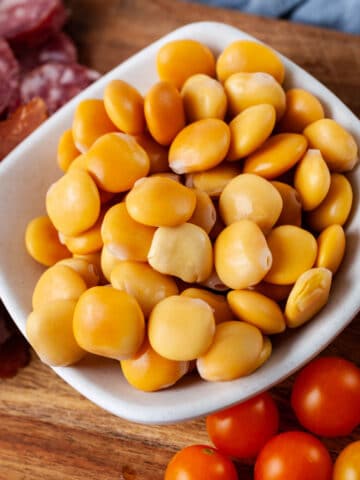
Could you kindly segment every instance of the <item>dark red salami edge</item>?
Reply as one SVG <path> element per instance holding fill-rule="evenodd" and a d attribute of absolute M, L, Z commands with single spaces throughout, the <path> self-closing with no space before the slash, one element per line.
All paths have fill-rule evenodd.
<path fill-rule="evenodd" d="M 100 74 L 97 72 L 79 64 L 66 64 L 51 62 L 43 65 L 31 71 L 25 75 L 21 83 L 20 90 L 22 103 L 26 103 L 35 97 L 41 97 L 45 102 L 47 106 L 49 114 L 52 114 L 73 97 L 93 82 L 99 78 Z"/>
<path fill-rule="evenodd" d="M 0 3 L 0 36 L 5 37 L 13 47 L 31 47 L 39 45 L 43 43 L 53 34 L 61 30 L 67 18 L 67 12 L 62 0 L 2 0 Z"/>
<path fill-rule="evenodd" d="M 19 85 L 19 65 L 11 49 L 6 41 L 0 37 L 0 116 L 14 101 L 15 96 L 16 98 Z"/>

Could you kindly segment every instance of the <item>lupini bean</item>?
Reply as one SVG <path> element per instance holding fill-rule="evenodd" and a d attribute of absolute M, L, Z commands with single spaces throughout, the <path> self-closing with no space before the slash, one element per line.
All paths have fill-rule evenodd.
<path fill-rule="evenodd" d="M 215 263 L 216 271 L 219 276 L 221 281 L 230 288 L 235 289 L 242 289 L 256 284 L 262 280 L 271 268 L 272 262 L 272 255 L 269 249 L 265 238 L 261 230 L 257 224 L 250 220 L 241 220 L 226 227 L 218 236 L 215 243 Z"/>
<path fill-rule="evenodd" d="M 170 296 L 157 304 L 154 308 L 150 316 L 148 330 L 149 340 L 152 347 L 156 352 L 162 356 L 171 360 L 186 361 L 196 359 L 205 353 L 209 348 L 213 340 L 215 329 L 215 322 L 212 308 L 204 301 L 200 299 L 183 296 Z"/>
<path fill-rule="evenodd" d="M 289 295 L 285 309 L 285 313 L 287 325 L 291 328 L 296 328 L 308 321 L 317 313 L 320 311 L 327 302 L 331 286 L 332 279 L 332 275 L 331 271 L 325 268 L 320 267 L 311 269 L 303 273 L 297 280 Z"/>
<path fill-rule="evenodd" d="M 222 192 L 219 202 L 219 210 L 222 218 L 226 225 L 230 224 L 243 219 L 253 220 L 265 234 L 271 229 L 278 219 L 283 207 L 283 202 L 281 197 L 277 190 L 269 181 L 254 174 L 240 174 L 229 182 Z"/>
<path fill-rule="evenodd" d="M 119 360 L 132 357 L 139 349 L 144 339 L 145 327 L 143 314 L 140 307 L 135 298 L 123 291 L 117 290 L 110 286 L 99 286 L 88 289 L 79 299 L 75 308 L 73 322 L 74 335 L 77 342 L 83 349 L 91 353 Z"/>
<path fill-rule="evenodd" d="M 232 43 L 225 48 L 219 56 L 216 65 L 217 75 L 220 81 L 225 81 L 231 74 L 239 72 L 266 72 L 274 77 L 280 83 L 282 83 L 285 75 L 285 69 L 283 64 L 277 53 L 267 46 L 257 42 L 246 40 L 240 40 Z"/>
<path fill-rule="evenodd" d="M 198 372 L 203 379 L 210 381 L 228 381 L 248 375 L 258 367 L 259 357 L 262 351 L 263 345 L 263 336 L 258 328 L 245 322 L 235 321 L 229 321 L 218 324 L 216 327 L 214 338 L 211 346 L 206 353 L 198 358 L 196 363 Z"/>

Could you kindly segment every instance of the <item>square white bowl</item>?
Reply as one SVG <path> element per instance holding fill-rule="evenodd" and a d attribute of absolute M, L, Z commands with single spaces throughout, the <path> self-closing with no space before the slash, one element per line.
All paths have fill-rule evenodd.
<path fill-rule="evenodd" d="M 134 422 L 162 424 L 180 421 L 203 415 L 245 400 L 281 381 L 303 365 L 325 348 L 351 321 L 360 308 L 360 257 L 359 240 L 360 210 L 358 206 L 358 193 L 360 182 L 360 171 L 358 167 L 349 175 L 354 191 L 354 204 L 351 217 L 346 226 L 347 238 L 347 251 L 345 260 L 334 281 L 329 303 L 313 321 L 275 343 L 274 351 L 269 361 L 252 375 L 232 382 L 210 383 L 192 376 L 184 379 L 170 389 L 153 393 L 143 393 L 132 388 L 123 378 L 118 362 L 91 356 L 72 367 L 54 368 L 55 372 L 83 395 L 109 412 Z M 86 98 L 101 98 L 106 84 L 113 79 L 120 78 L 134 85 L 143 93 L 157 80 L 155 60 L 159 47 L 170 40 L 189 38 L 205 43 L 217 54 L 230 43 L 239 39 L 255 39 L 238 29 L 217 22 L 199 22 L 182 27 L 167 35 L 127 60 L 92 85 L 61 109 L 16 148 L 0 165 L 0 296 L 17 325 L 24 334 L 26 319 L 31 309 L 31 296 L 35 283 L 44 269 L 30 258 L 24 248 L 24 234 L 27 223 L 34 217 L 45 213 L 44 201 L 46 192 L 50 184 L 61 175 L 56 164 L 56 149 L 58 140 L 62 132 L 71 126 L 73 113 L 79 101 Z M 316 95 L 325 107 L 326 114 L 336 120 L 353 134 L 360 145 L 360 121 L 337 97 L 310 75 L 285 57 L 281 56 L 286 68 L 286 87 L 302 87 Z"/>

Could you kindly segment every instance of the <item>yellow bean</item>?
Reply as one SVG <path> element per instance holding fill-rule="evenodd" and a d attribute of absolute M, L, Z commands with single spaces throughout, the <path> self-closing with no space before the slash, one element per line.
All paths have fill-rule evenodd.
<path fill-rule="evenodd" d="M 266 72 L 274 77 L 279 83 L 283 82 L 285 71 L 284 65 L 276 52 L 266 45 L 256 42 L 248 40 L 240 40 L 232 43 L 225 48 L 219 56 L 216 64 L 217 76 L 223 83 L 231 74 L 238 72 Z"/>
<path fill-rule="evenodd" d="M 126 197 L 126 207 L 129 214 L 134 220 L 145 225 L 152 226 L 177 226 L 189 220 L 193 214 L 196 206 L 196 195 L 194 191 L 175 181 L 168 178 L 160 177 L 149 177 L 138 180 Z"/>
<path fill-rule="evenodd" d="M 158 354 L 171 360 L 186 361 L 195 359 L 204 354 L 209 348 L 213 340 L 215 329 L 215 322 L 213 313 L 211 308 L 207 303 L 202 300 L 183 296 L 171 296 L 158 303 L 154 308 L 149 318 L 148 331 L 149 340 L 152 347 Z"/>
<path fill-rule="evenodd" d="M 268 179 L 273 179 L 283 174 L 295 165 L 301 158 L 305 152 L 307 147 L 307 139 L 301 134 L 283 133 L 272 136 L 256 151 L 245 160 L 243 172 L 256 174 Z"/>
<path fill-rule="evenodd" d="M 257 368 L 259 359 L 263 346 L 263 338 L 259 329 L 252 325 L 238 321 L 227 321 L 217 325 L 212 345 L 203 356 L 197 359 L 197 368 L 200 375 L 203 379 L 210 381 L 226 381 L 233 380 L 248 375 Z"/>
<path fill-rule="evenodd" d="M 100 286 L 89 289 L 79 298 L 74 312 L 73 325 L 75 339 L 83 349 L 91 353 L 120 360 L 132 357 L 140 348 L 144 339 L 145 327 L 143 314 L 135 298 L 125 292 L 117 290 L 109 286 Z"/>
<path fill-rule="evenodd" d="M 286 326 L 284 316 L 278 304 L 273 300 L 257 292 L 248 290 L 234 290 L 228 293 L 227 298 L 229 304 L 232 311 L 239 319 L 256 326 L 265 334 L 274 334 L 283 332 Z"/>
<path fill-rule="evenodd" d="M 307 137 L 310 147 L 316 149 L 320 150 L 330 170 L 334 172 L 344 172 L 353 169 L 358 161 L 358 147 L 353 136 L 334 120 L 325 118 L 314 122 L 305 128 L 303 134 Z"/>
<path fill-rule="evenodd" d="M 235 161 L 244 157 L 252 153 L 263 144 L 265 140 L 269 137 L 275 125 L 276 115 L 274 107 L 269 104 L 259 104 L 247 108 L 237 115 L 229 124 L 231 135 L 231 139 L 229 151 L 226 159 L 230 161 Z"/>
<path fill-rule="evenodd" d="M 261 367 L 270 357 L 272 353 L 272 345 L 271 341 L 268 337 L 264 336 L 263 339 L 263 347 L 261 351 L 255 366 L 254 371 Z"/>
<path fill-rule="evenodd" d="M 276 223 L 276 226 L 283 225 L 290 225 L 301 226 L 302 220 L 302 206 L 299 194 L 296 189 L 289 185 L 285 183 L 277 181 L 272 181 L 271 183 L 276 189 L 279 193 L 282 199 L 283 207 L 279 217 Z"/>
<path fill-rule="evenodd" d="M 25 245 L 28 252 L 36 261 L 46 266 L 54 265 L 57 261 L 71 256 L 70 252 L 59 240 L 58 232 L 57 231 L 47 216 L 40 216 L 31 220 L 27 226 L 25 234 Z"/>
<path fill-rule="evenodd" d="M 222 282 L 230 288 L 235 289 L 242 289 L 256 284 L 261 281 L 270 269 L 272 262 L 272 256 L 264 236 L 257 224 L 250 220 L 241 220 L 226 227 L 219 235 L 215 243 L 215 263 L 216 271 Z"/>
<path fill-rule="evenodd" d="M 91 228 L 96 222 L 100 213 L 100 199 L 98 190 L 95 183 L 87 172 L 79 170 L 72 170 L 66 174 L 56 182 L 50 186 L 46 196 L 46 209 L 49 217 L 56 229 L 66 235 L 75 236 Z"/>
<path fill-rule="evenodd" d="M 76 304 L 76 300 L 55 300 L 39 306 L 28 317 L 26 325 L 26 332 L 28 340 L 40 358 L 42 362 L 52 366 L 65 366 L 73 364 L 82 359 L 86 353 L 77 343 L 74 337 L 72 325 L 73 321 L 73 315 Z"/>
<path fill-rule="evenodd" d="M 104 106 L 109 117 L 116 127 L 121 131 L 132 135 L 142 133 L 145 129 L 144 106 L 144 101 L 142 96 L 133 86 L 122 80 L 117 79 L 109 82 L 106 87 L 104 93 Z"/>
<path fill-rule="evenodd" d="M 85 282 L 87 287 L 90 288 L 95 286 L 99 284 L 100 278 L 100 272 L 99 267 L 95 264 L 84 258 L 79 258 L 73 257 L 71 258 L 67 258 L 56 263 L 56 265 L 61 265 L 66 266 L 70 268 L 81 276 Z"/>
<path fill-rule="evenodd" d="M 302 89 L 295 88 L 293 89 L 289 89 L 286 93 L 286 111 L 279 124 L 279 130 L 283 132 L 302 133 L 305 127 L 314 122 L 323 118 L 324 118 L 324 110 L 319 100 L 309 92 Z"/>
<path fill-rule="evenodd" d="M 230 131 L 228 125 L 220 119 L 204 119 L 193 123 L 184 128 L 176 137 L 171 145 L 169 152 L 169 165 L 174 172 L 179 174 L 207 170 L 216 166 L 224 159 L 228 151 L 230 142 Z"/>
<path fill-rule="evenodd" d="M 116 266 L 124 261 L 115 256 L 106 246 L 104 246 L 101 251 L 100 261 L 101 263 L 101 270 L 104 276 L 105 280 L 107 280 L 110 284 L 111 280 L 111 274 L 113 270 Z"/>
<path fill-rule="evenodd" d="M 67 266 L 55 264 L 55 265 L 46 270 L 39 278 L 35 286 L 32 297 L 32 305 L 34 310 L 37 310 L 43 304 L 56 300 L 77 300 L 82 293 L 86 291 L 87 286 L 83 278 L 71 268 Z"/>
<path fill-rule="evenodd" d="M 110 277 L 112 286 L 119 290 L 125 291 L 137 300 L 143 312 L 145 317 L 148 317 L 155 305 L 165 298 L 178 293 L 178 288 L 173 278 L 169 276 L 160 273 L 151 268 L 147 263 L 124 261 L 119 263 L 112 269 Z"/>
<path fill-rule="evenodd" d="M 307 221 L 312 229 L 319 232 L 331 225 L 334 224 L 344 225 L 350 213 L 353 199 L 353 194 L 351 184 L 344 175 L 335 173 L 331 175 L 329 191 L 321 204 L 315 209 L 309 212 L 307 216 Z"/>
<path fill-rule="evenodd" d="M 192 173 L 186 175 L 186 184 L 188 187 L 192 187 L 205 192 L 212 197 L 219 197 L 225 187 L 230 181 L 241 173 L 241 168 L 233 164 L 225 163 L 221 163 L 221 164 L 209 170 Z"/>
<path fill-rule="evenodd" d="M 318 206 L 319 206 L 326 196 L 330 187 L 330 172 L 319 150 L 309 149 L 307 152 L 297 165 L 294 178 L 294 185 L 300 196 L 302 205 L 304 210 L 312 210 Z"/>
<path fill-rule="evenodd" d="M 222 218 L 226 225 L 245 219 L 251 220 L 257 224 L 265 234 L 267 233 L 277 221 L 283 208 L 283 202 L 281 196 L 275 187 L 269 181 L 254 174 L 240 174 L 229 182 L 221 194 L 219 204 L 219 210 Z"/>
<path fill-rule="evenodd" d="M 158 354 L 151 346 L 147 340 L 145 340 L 140 350 L 132 358 L 120 361 L 123 374 L 126 379 L 133 387 L 146 392 L 152 392 L 167 388 L 173 385 L 189 371 L 189 362 L 185 361 L 176 361 L 167 359 Z"/>
<path fill-rule="evenodd" d="M 161 81 L 151 87 L 145 97 L 144 109 L 147 126 L 153 138 L 160 144 L 166 146 L 170 144 L 178 133 L 185 127 L 185 115 L 182 98 L 175 86 L 168 82 Z"/>
<path fill-rule="evenodd" d="M 135 181 L 148 174 L 150 167 L 149 157 L 145 151 L 136 141 L 132 136 L 121 133 L 112 133 L 103 136 L 97 140 L 87 153 L 87 168 L 99 187 L 103 190 L 114 193 L 127 191 L 132 187 Z"/>
<path fill-rule="evenodd" d="M 223 295 L 216 294 L 204 289 L 200 288 L 189 288 L 181 292 L 181 296 L 200 299 L 204 301 L 212 308 L 216 324 L 226 321 L 232 320 L 233 316 L 232 312 L 230 309 L 228 303 L 226 299 Z"/>
<path fill-rule="evenodd" d="M 280 84 L 268 73 L 235 73 L 228 78 L 224 84 L 225 90 L 228 98 L 229 110 L 233 117 L 249 107 L 261 104 L 269 104 L 273 106 L 276 112 L 276 117 L 277 121 L 282 117 L 285 111 L 286 103 L 286 98 L 285 93 Z"/>
<path fill-rule="evenodd" d="M 176 88 L 181 88 L 186 80 L 193 75 L 200 73 L 215 77 L 215 61 L 214 56 L 207 46 L 197 41 L 188 39 L 181 39 L 172 41 L 167 43 L 160 48 L 157 55 L 156 63 L 158 75 L 162 80 L 166 80 L 174 84 Z"/>
<path fill-rule="evenodd" d="M 274 284 L 285 285 L 294 283 L 302 273 L 309 269 L 314 265 L 317 253 L 317 244 L 315 239 L 311 233 L 301 228 L 291 225 L 283 225 L 273 229 L 267 237 L 267 242 L 273 258 L 272 266 L 264 280 Z"/>
<path fill-rule="evenodd" d="M 161 173 L 170 171 L 168 160 L 168 149 L 154 140 L 149 133 L 142 133 L 144 134 L 134 136 L 137 142 L 145 151 L 148 155 L 150 163 L 150 167 L 149 174 Z"/>
<path fill-rule="evenodd" d="M 194 189 L 194 192 L 196 196 L 196 206 L 193 214 L 188 222 L 196 225 L 200 227 L 207 233 L 211 231 L 216 221 L 216 210 L 212 201 L 209 195 L 205 192 L 200 190 Z"/>
<path fill-rule="evenodd" d="M 335 274 L 339 267 L 343 259 L 345 253 L 346 241 L 345 233 L 343 229 L 340 225 L 334 224 L 324 229 L 319 236 L 317 240 L 318 246 L 318 253 L 315 264 L 316 267 L 321 267 L 326 268 Z"/>
<path fill-rule="evenodd" d="M 203 229 L 190 223 L 185 223 L 176 227 L 159 227 L 156 231 L 153 238 L 150 250 L 148 254 L 148 262 L 154 269 L 162 273 L 173 275 L 187 282 L 200 282 L 205 280 L 210 276 L 213 265 L 213 259 L 212 246 L 209 237 Z"/>
<path fill-rule="evenodd" d="M 155 231 L 155 228 L 143 225 L 136 221 L 129 215 L 124 202 L 112 206 L 106 213 L 101 228 L 101 233 L 104 244 L 111 253 L 120 260 L 127 260 L 145 262 L 147 261 L 147 257 Z"/>
<path fill-rule="evenodd" d="M 183 100 L 186 117 L 189 123 L 206 118 L 217 118 L 223 120 L 225 116 L 227 107 L 227 98 L 222 84 L 216 80 L 204 74 L 197 74 L 188 78 L 181 89 L 181 93 Z"/>
<path fill-rule="evenodd" d="M 97 99 L 88 99 L 80 101 L 75 111 L 72 129 L 73 137 L 75 146 L 81 153 L 85 153 L 92 145 L 95 141 L 103 135 L 112 132 L 116 132 L 117 129 L 108 116 L 105 109 L 103 100 Z"/>
<path fill-rule="evenodd" d="M 101 227 L 104 216 L 104 211 L 99 216 L 99 217 L 95 224 L 89 229 L 83 232 L 76 236 L 70 236 L 59 234 L 62 242 L 73 254 L 87 254 L 96 252 L 101 250 L 103 243 L 101 235 Z"/>
<path fill-rule="evenodd" d="M 70 129 L 64 132 L 61 136 L 58 143 L 57 152 L 57 161 L 58 165 L 63 172 L 66 172 L 74 159 L 80 155 L 79 151 L 76 147 L 73 138 L 72 130 Z"/>
<path fill-rule="evenodd" d="M 288 298 L 285 309 L 285 313 L 287 324 L 290 328 L 296 328 L 310 320 L 314 315 L 320 311 L 327 302 L 331 286 L 332 276 L 331 271 L 325 268 L 313 268 L 303 273 L 297 280 Z"/>

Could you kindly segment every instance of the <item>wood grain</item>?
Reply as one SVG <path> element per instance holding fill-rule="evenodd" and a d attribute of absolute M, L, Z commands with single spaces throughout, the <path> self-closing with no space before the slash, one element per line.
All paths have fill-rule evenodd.
<path fill-rule="evenodd" d="M 14 378 L 0 383 L 0 480 L 84 480 L 161 480 L 169 458 L 179 449 L 190 444 L 208 442 L 204 419 L 161 427 L 139 425 L 122 420 L 105 412 L 82 397 L 59 378 L 33 355 L 30 365 Z M 246 15 L 240 13 L 172 0 L 67 0 L 73 14 L 68 29 L 78 44 L 82 61 L 104 73 L 146 45 L 177 27 L 190 22 L 202 20 L 216 20 L 232 24 L 265 41 L 298 63 L 333 90 L 356 114 L 360 114 L 359 80 L 360 76 L 360 37 Z M 344 356 L 360 365 L 360 317 L 357 317 L 324 353 Z M 281 409 L 281 430 L 299 428 L 289 407 L 289 398 L 293 379 L 289 378 L 272 391 Z M 360 427 L 348 438 L 324 440 L 334 457 L 348 442 L 360 438 Z M 252 468 L 246 465 L 238 465 L 240 479 L 248 480 L 252 479 Z"/>

